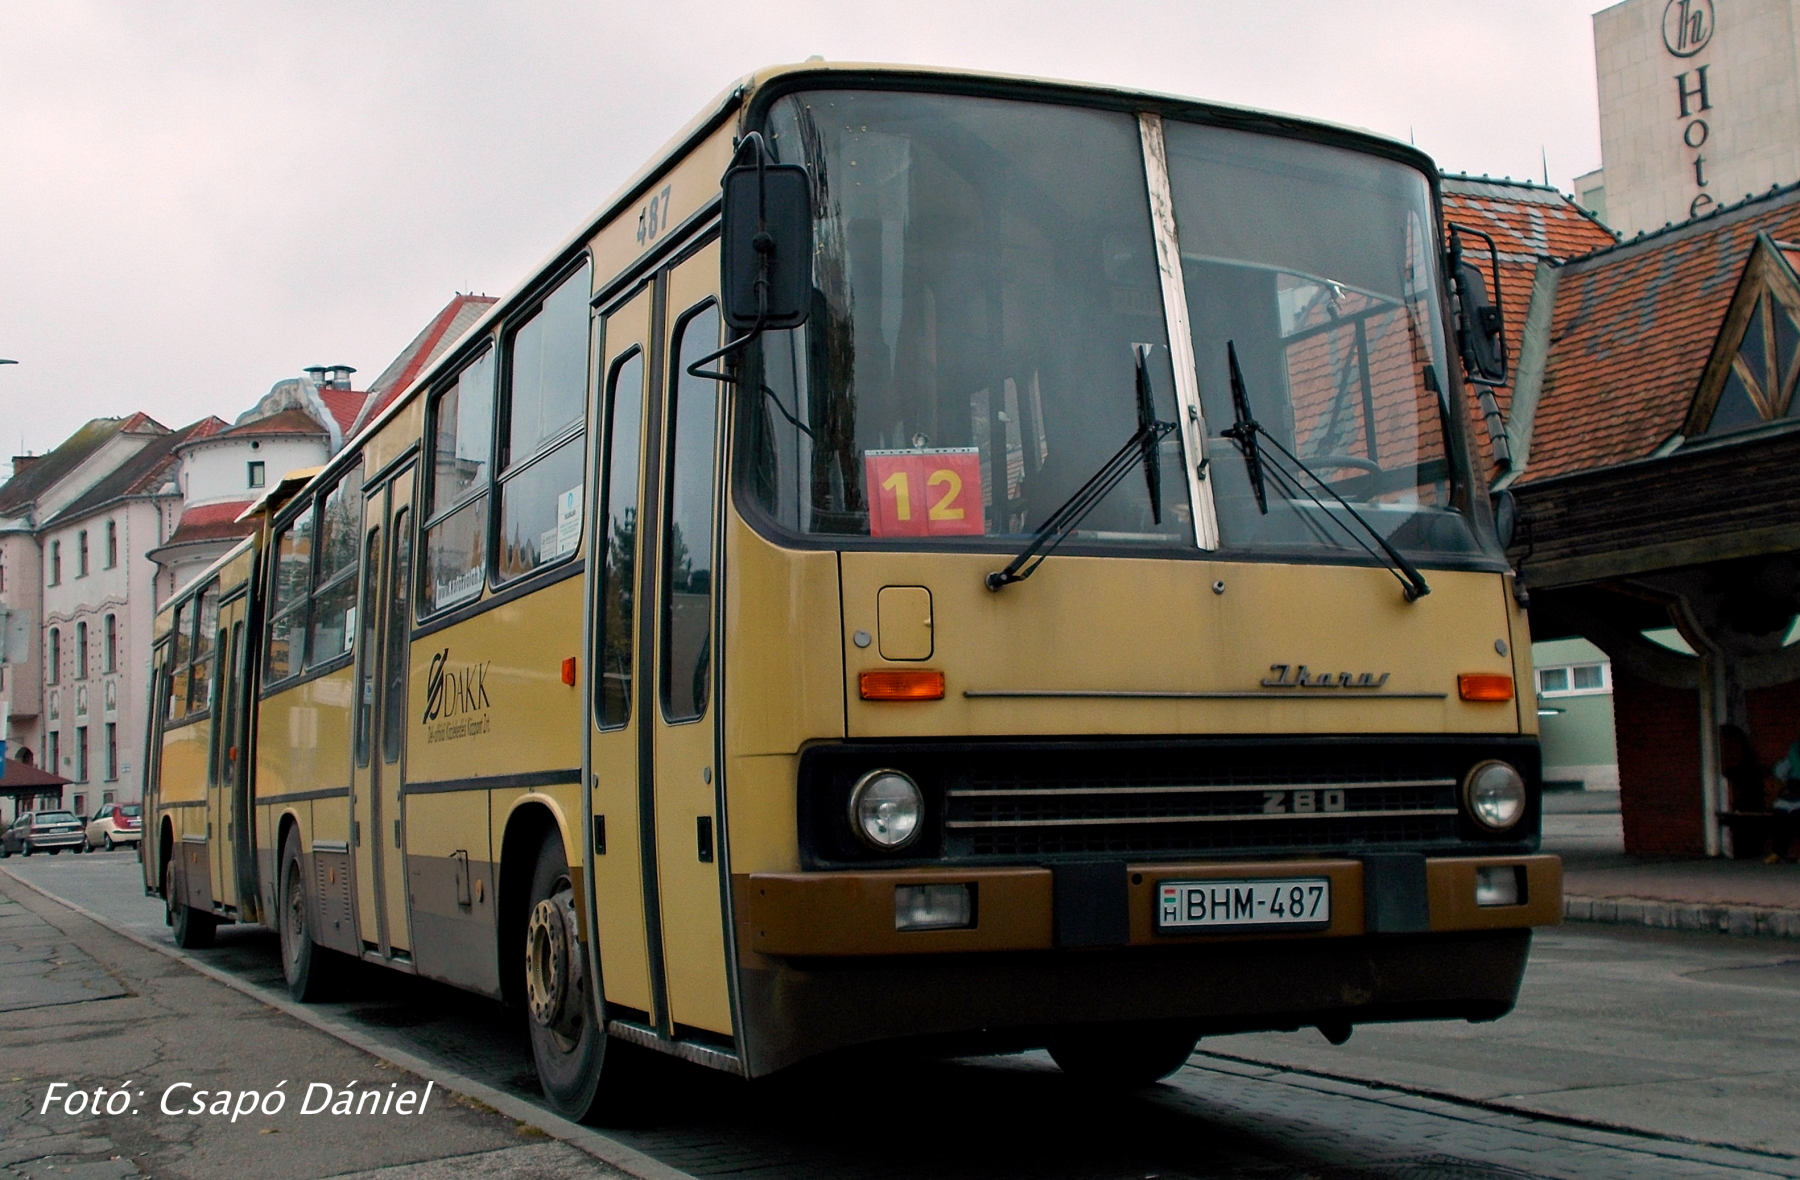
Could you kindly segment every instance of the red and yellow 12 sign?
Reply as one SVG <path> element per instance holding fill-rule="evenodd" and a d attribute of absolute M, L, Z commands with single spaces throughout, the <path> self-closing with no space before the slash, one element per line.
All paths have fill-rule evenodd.
<path fill-rule="evenodd" d="M 871 506 L 870 531 L 874 537 L 957 535 L 982 535 L 985 531 L 978 448 L 970 447 L 921 450 L 871 450 L 865 452 L 865 473 Z"/>

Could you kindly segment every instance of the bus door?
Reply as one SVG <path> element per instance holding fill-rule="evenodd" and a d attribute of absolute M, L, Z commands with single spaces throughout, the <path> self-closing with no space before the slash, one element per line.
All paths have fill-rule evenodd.
<path fill-rule="evenodd" d="M 688 363 L 719 348 L 720 318 L 714 302 L 719 264 L 714 244 L 669 267 L 605 313 L 598 419 L 601 423 L 594 538 L 592 696 L 589 762 L 594 830 L 594 897 L 605 997 L 617 1016 L 637 1011 L 666 1037 L 733 1034 L 723 923 L 723 849 L 718 806 L 713 586 L 721 408 L 718 382 L 685 374 Z"/>
<path fill-rule="evenodd" d="M 211 878 L 215 903 L 239 909 L 245 896 L 238 879 L 238 841 L 250 821 L 247 812 L 239 807 L 239 712 L 242 700 L 242 651 L 247 598 L 241 595 L 220 606 L 214 643 L 213 721 L 208 761 L 207 802 L 211 837 L 209 843 Z"/>
<path fill-rule="evenodd" d="M 601 337 L 604 346 L 594 418 L 599 477 L 591 481 L 596 505 L 587 518 L 595 523 L 589 546 L 591 642 L 589 688 L 591 703 L 587 761 L 592 811 L 592 893 L 604 996 L 609 1008 L 649 1024 L 661 1026 L 660 963 L 652 970 L 647 893 L 654 885 L 654 872 L 647 875 L 641 812 L 640 768 L 645 748 L 640 722 L 644 698 L 645 665 L 639 659 L 639 529 L 645 441 L 644 424 L 651 386 L 655 283 L 648 283 L 604 313 Z"/>
<path fill-rule="evenodd" d="M 654 635 L 655 685 L 644 712 L 651 719 L 658 896 L 668 1007 L 672 1025 L 730 1036 L 732 1029 L 723 920 L 722 818 L 718 805 L 715 671 L 716 652 L 714 583 L 722 401 L 720 382 L 688 374 L 689 365 L 716 351 L 721 343 L 721 320 L 715 299 L 720 266 L 716 242 L 674 266 L 664 277 L 658 340 L 665 358 L 660 383 L 653 513 L 655 563 L 646 571 L 656 592 L 641 595 L 644 635 Z"/>
<path fill-rule="evenodd" d="M 412 567 L 411 515 L 414 473 L 410 466 L 378 487 L 369 489 L 365 496 L 362 564 L 357 623 L 357 702 L 353 735 L 352 814 L 358 839 L 353 841 L 359 930 L 366 951 L 378 951 L 384 958 L 411 961 L 400 796 L 409 627 L 408 594 Z"/>

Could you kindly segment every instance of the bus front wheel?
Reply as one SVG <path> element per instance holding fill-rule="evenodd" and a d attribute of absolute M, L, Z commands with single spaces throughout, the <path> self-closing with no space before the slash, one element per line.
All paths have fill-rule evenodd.
<path fill-rule="evenodd" d="M 560 832 L 553 827 L 546 833 L 537 854 L 529 897 L 524 944 L 527 1023 L 538 1075 L 544 1094 L 554 1109 L 572 1119 L 590 1122 L 619 1117 L 627 1106 L 622 1078 L 634 1048 L 608 1036 L 596 1011 L 596 995 L 574 905 L 572 881 Z"/>
<path fill-rule="evenodd" d="M 1184 1065 L 1198 1044 L 1198 1036 L 1188 1030 L 1154 1029 L 1084 1030 L 1050 1042 L 1050 1055 L 1064 1073 L 1085 1084 L 1109 1090 L 1139 1090 L 1173 1074 Z"/>

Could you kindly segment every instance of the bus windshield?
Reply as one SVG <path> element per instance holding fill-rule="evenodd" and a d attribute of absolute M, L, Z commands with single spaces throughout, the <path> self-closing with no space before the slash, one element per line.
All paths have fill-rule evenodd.
<path fill-rule="evenodd" d="M 1137 428 L 1136 367 L 1145 355 L 1155 417 L 1174 422 L 1178 407 L 1138 119 L 1127 113 L 999 99 L 897 92 L 809 91 L 777 100 L 767 126 L 777 159 L 807 164 L 815 185 L 814 301 L 804 328 L 765 334 L 745 359 L 740 487 L 748 500 L 785 530 L 819 537 L 872 538 L 886 545 L 993 549 L 1025 540 L 1131 437 Z M 1460 477 L 1445 441 L 1447 415 L 1430 190 L 1417 170 L 1345 150 L 1169 121 L 1164 136 L 1208 442 L 1211 493 L 1223 550 L 1363 559 L 1363 541 L 1330 492 L 1273 454 L 1264 515 L 1233 444 L 1219 436 L 1234 421 L 1224 356 L 1234 342 L 1255 416 L 1275 438 L 1401 549 L 1425 558 L 1477 553 L 1479 545 L 1452 498 Z M 1124 480 L 1080 523 L 1067 549 L 1099 552 L 1192 549 L 1196 536 L 1180 433 L 1163 441 L 1157 497 L 1141 472 Z"/>

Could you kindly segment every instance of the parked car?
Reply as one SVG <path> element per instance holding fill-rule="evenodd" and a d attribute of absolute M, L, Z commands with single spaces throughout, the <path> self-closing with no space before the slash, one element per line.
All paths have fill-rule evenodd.
<path fill-rule="evenodd" d="M 137 845 L 141 838 L 141 806 L 137 804 L 112 804 L 103 804 L 92 816 L 86 827 L 85 847 L 89 852 L 101 847 L 110 852 L 119 845 Z"/>
<path fill-rule="evenodd" d="M 15 852 L 27 856 L 40 851 L 55 854 L 66 848 L 79 852 L 85 847 L 86 839 L 80 819 L 71 811 L 55 810 L 22 813 L 0 838 L 0 857 L 10 856 Z"/>

